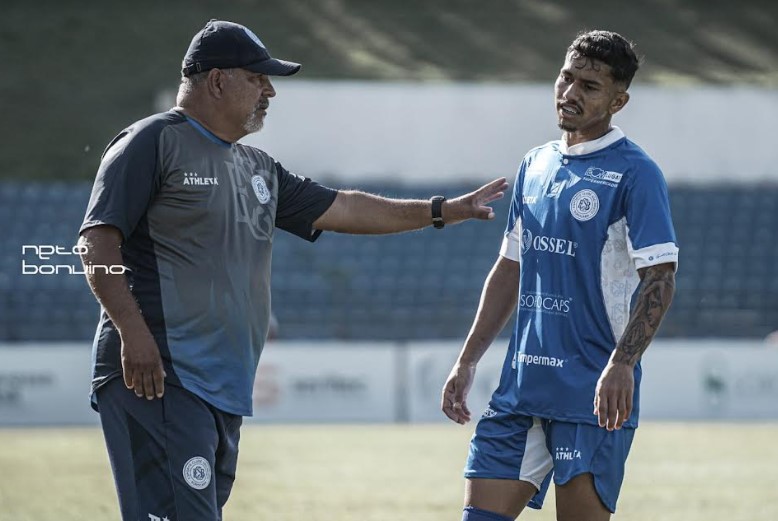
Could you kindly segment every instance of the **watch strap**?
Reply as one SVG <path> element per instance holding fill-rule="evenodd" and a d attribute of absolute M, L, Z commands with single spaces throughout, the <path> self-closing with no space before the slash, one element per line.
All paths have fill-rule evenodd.
<path fill-rule="evenodd" d="M 431 209 L 432 221 L 433 225 L 436 229 L 440 229 L 444 228 L 445 224 L 442 215 L 442 204 L 447 199 L 443 196 L 438 195 L 431 198 Z"/>

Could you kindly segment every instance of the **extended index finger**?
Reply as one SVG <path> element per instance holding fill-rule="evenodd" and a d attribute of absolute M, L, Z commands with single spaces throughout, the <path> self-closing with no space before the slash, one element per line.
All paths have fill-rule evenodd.
<path fill-rule="evenodd" d="M 490 182 L 478 189 L 477 192 L 481 194 L 500 192 L 506 190 L 509 186 L 505 177 L 501 177 Z"/>

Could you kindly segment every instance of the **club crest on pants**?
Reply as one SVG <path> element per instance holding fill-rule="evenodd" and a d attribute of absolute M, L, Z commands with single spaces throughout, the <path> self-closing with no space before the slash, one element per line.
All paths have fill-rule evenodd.
<path fill-rule="evenodd" d="M 188 485 L 193 488 L 199 490 L 205 489 L 209 485 L 211 478 L 211 469 L 209 463 L 205 458 L 197 456 L 190 459 L 186 462 L 183 468 L 183 476 Z"/>

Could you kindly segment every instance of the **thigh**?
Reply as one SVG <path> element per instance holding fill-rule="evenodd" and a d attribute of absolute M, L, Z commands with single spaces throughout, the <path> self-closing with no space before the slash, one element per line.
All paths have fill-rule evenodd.
<path fill-rule="evenodd" d="M 162 399 L 148 400 L 136 397 L 118 377 L 97 390 L 97 400 L 101 421 L 124 520 L 166 518 L 170 521 L 212 521 L 218 518 L 216 486 L 213 472 L 218 441 L 218 434 L 213 414 L 204 402 L 184 389 L 174 386 L 167 386 L 165 395 Z"/>
<path fill-rule="evenodd" d="M 542 504 L 549 482 L 552 460 L 546 446 L 545 436 L 540 421 L 531 417 L 504 412 L 491 405 L 479 422 L 471 440 L 465 474 L 467 480 L 465 504 L 509 516 L 516 517 L 528 503 L 534 508 L 539 508 Z"/>
<path fill-rule="evenodd" d="M 548 422 L 545 426 L 549 443 L 548 447 L 554 458 L 554 481 L 557 486 L 557 501 L 560 520 L 575 519 L 584 519 L 581 512 L 586 512 L 588 517 L 594 520 L 609 519 L 610 513 L 614 513 L 624 476 L 625 465 L 634 435 L 634 429 L 622 429 L 609 432 L 605 429 L 594 425 L 559 422 Z M 569 512 L 569 518 L 562 514 Z"/>
<path fill-rule="evenodd" d="M 471 506 L 513 518 L 517 518 L 533 497 L 538 493 L 538 489 L 530 482 L 518 480 L 477 478 L 466 480 L 464 506 Z"/>
<path fill-rule="evenodd" d="M 603 505 L 595 488 L 593 474 L 585 473 L 572 478 L 563 485 L 556 485 L 556 499 L 557 521 L 608 521 L 612 513 Z"/>

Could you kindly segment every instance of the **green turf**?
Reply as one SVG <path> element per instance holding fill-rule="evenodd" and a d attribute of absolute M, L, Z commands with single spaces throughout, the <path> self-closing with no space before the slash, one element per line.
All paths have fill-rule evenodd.
<path fill-rule="evenodd" d="M 429 521 L 453 521 L 459 519 L 462 488 L 461 472 L 470 430 L 452 425 L 416 426 L 347 426 L 252 426 L 244 428 L 237 482 L 225 513 L 226 521 L 272 520 L 277 521 L 393 521 L 397 519 Z M 647 423 L 639 429 L 628 466 L 628 472 L 615 521 L 749 521 L 778 519 L 778 444 L 778 424 Z M 80 521 L 86 519 L 118 519 L 116 500 L 101 436 L 97 429 L 0 430 L 0 519 L 19 521 Z M 542 512 L 529 511 L 521 519 L 544 521 L 553 519 L 553 493 Z"/>
<path fill-rule="evenodd" d="M 149 0 L 88 2 L 72 0 L 7 0 L 0 18 L 0 55 L 3 67 L 0 82 L 3 116 L 0 120 L 3 161 L 0 178 L 92 179 L 104 146 L 124 126 L 152 112 L 157 92 L 177 86 L 181 59 L 193 34 L 211 17 L 237 20 L 255 29 L 275 55 L 304 63 L 302 78 L 444 81 L 552 82 L 567 44 L 583 28 L 605 28 L 619 31 L 637 41 L 647 60 L 636 81 L 659 83 L 744 83 L 778 86 L 778 4 L 773 0 L 654 0 L 566 2 L 541 0 L 434 0 L 423 2 L 384 0 L 329 0 L 153 1 Z"/>

